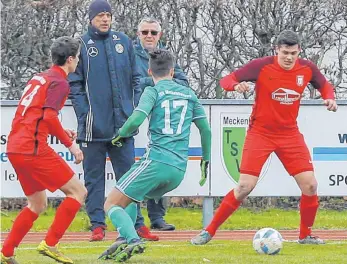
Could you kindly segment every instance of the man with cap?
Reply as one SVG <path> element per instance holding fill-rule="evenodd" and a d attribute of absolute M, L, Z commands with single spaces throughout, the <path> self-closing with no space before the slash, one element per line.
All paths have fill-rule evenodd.
<path fill-rule="evenodd" d="M 80 37 L 81 47 L 80 60 L 75 72 L 69 75 L 69 81 L 71 89 L 70 97 L 77 117 L 78 127 L 78 141 L 84 156 L 83 164 L 85 185 L 88 191 L 88 195 L 86 199 L 86 210 L 90 219 L 92 235 L 90 241 L 99 241 L 104 239 L 106 226 L 103 207 L 105 196 L 105 176 L 106 156 L 110 159 L 117 181 L 128 170 L 134 162 L 134 137 L 127 138 L 123 143 L 122 147 L 112 146 L 111 141 L 133 111 L 139 100 L 141 92 L 139 85 L 139 75 L 135 65 L 136 61 L 131 39 L 123 33 L 111 30 L 112 13 L 110 4 L 104 0 L 93 0 L 89 7 L 89 18 L 90 22 L 87 33 Z M 136 220 L 136 207 L 126 210 Z"/>

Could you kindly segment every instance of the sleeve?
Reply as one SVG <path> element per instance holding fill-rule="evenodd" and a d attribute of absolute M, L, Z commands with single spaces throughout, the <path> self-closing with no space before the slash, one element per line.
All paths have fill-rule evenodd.
<path fill-rule="evenodd" d="M 86 112 L 86 108 L 89 104 L 86 91 L 85 90 L 85 83 L 83 69 L 83 63 L 82 55 L 80 55 L 80 59 L 76 69 L 74 73 L 70 73 L 68 76 L 68 80 L 70 85 L 70 90 L 69 99 L 71 99 L 73 107 L 75 111 L 77 117 L 77 121 Z M 82 48 L 81 50 L 81 54 L 83 52 Z"/>
<path fill-rule="evenodd" d="M 323 99 L 335 99 L 334 89 L 332 85 L 327 80 L 314 63 L 310 61 L 306 61 L 311 69 L 312 73 L 312 76 L 310 82 L 316 90 L 317 88 L 320 93 L 321 93 Z"/>
<path fill-rule="evenodd" d="M 273 63 L 274 59 L 274 56 L 268 56 L 270 57 L 258 58 L 260 59 L 255 59 L 251 61 L 232 73 L 224 77 L 220 80 L 220 84 L 223 89 L 229 91 L 234 91 L 234 86 L 241 82 L 246 81 L 254 82 L 257 80 L 260 73 L 262 69 L 265 65 Z"/>
<path fill-rule="evenodd" d="M 138 70 L 136 62 L 136 57 L 132 43 L 131 39 L 129 37 L 128 39 L 129 53 L 131 65 L 132 75 L 133 97 L 134 96 L 133 101 L 134 99 L 134 105 L 137 106 L 139 102 L 142 92 L 142 90 L 140 84 L 140 80 L 141 76 Z"/>
<path fill-rule="evenodd" d="M 206 118 L 206 114 L 204 109 L 200 102 L 199 102 L 197 98 L 195 103 L 193 111 L 193 121 L 198 119 L 205 118 Z"/>
<path fill-rule="evenodd" d="M 173 80 L 174 81 L 179 84 L 185 86 L 189 86 L 189 84 L 188 79 L 186 75 L 183 71 L 179 66 L 180 65 L 176 64 L 174 69 L 174 73 Z"/>
<path fill-rule="evenodd" d="M 156 90 L 152 87 L 146 87 L 141 97 L 138 105 L 135 111 L 139 111 L 144 113 L 147 116 L 149 116 L 155 104 L 157 98 L 157 94 Z"/>
<path fill-rule="evenodd" d="M 56 110 L 56 111 L 60 111 L 62 107 L 63 107 L 69 93 L 69 87 L 67 82 L 60 82 L 54 81 L 50 83 L 48 89 L 47 87 L 47 92 L 45 104 L 44 104 L 43 108 L 52 108 Z"/>
<path fill-rule="evenodd" d="M 58 112 L 55 110 L 51 108 L 48 108 L 44 109 L 44 115 L 43 119 L 47 124 L 51 135 L 56 136 L 61 142 L 63 144 L 68 148 L 72 145 L 72 141 L 71 140 L 64 130 L 58 118 Z"/>
<path fill-rule="evenodd" d="M 144 113 L 139 111 L 134 111 L 124 124 L 119 130 L 119 135 L 124 138 L 125 137 L 130 137 L 134 135 L 134 133 L 140 126 L 146 118 L 148 116 Z"/>
<path fill-rule="evenodd" d="M 211 153 L 211 130 L 206 117 L 204 118 L 196 119 L 194 122 L 197 127 L 199 130 L 201 139 L 202 153 L 202 157 L 204 161 L 210 161 Z"/>

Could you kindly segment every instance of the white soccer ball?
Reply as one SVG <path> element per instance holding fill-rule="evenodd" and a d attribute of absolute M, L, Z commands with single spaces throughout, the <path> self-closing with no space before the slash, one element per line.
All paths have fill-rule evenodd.
<path fill-rule="evenodd" d="M 283 246 L 283 239 L 280 233 L 276 230 L 272 228 L 264 228 L 257 231 L 253 239 L 253 247 L 258 254 L 263 254 L 274 255 L 279 253 Z"/>

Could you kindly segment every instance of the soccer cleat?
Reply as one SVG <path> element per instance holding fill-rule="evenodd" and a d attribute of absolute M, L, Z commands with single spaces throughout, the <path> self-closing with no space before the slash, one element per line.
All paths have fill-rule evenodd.
<path fill-rule="evenodd" d="M 2 252 L 1 254 L 1 264 L 20 264 L 15 260 L 14 256 L 8 257 L 4 256 Z"/>
<path fill-rule="evenodd" d="M 209 231 L 204 230 L 203 229 L 200 233 L 191 239 L 191 243 L 194 245 L 203 245 L 208 243 L 212 238 L 212 236 L 207 232 Z"/>
<path fill-rule="evenodd" d="M 157 241 L 159 240 L 159 236 L 152 234 L 149 229 L 145 226 L 142 226 L 140 227 L 136 230 L 138 235 L 142 238 L 149 241 Z"/>
<path fill-rule="evenodd" d="M 310 235 L 302 239 L 299 239 L 298 242 L 300 244 L 325 244 L 324 240 L 321 239 L 315 236 L 312 236 Z"/>
<path fill-rule="evenodd" d="M 114 258 L 117 254 L 123 250 L 124 250 L 127 245 L 127 243 L 126 239 L 122 237 L 118 237 L 114 243 L 105 251 L 100 255 L 98 259 L 102 259 L 105 260 Z"/>
<path fill-rule="evenodd" d="M 46 244 L 45 240 L 43 240 L 39 245 L 37 249 L 40 254 L 47 256 L 57 261 L 58 262 L 66 264 L 73 264 L 73 261 L 62 253 L 62 252 L 59 251 L 58 246 L 58 245 L 54 247 L 51 247 Z"/>
<path fill-rule="evenodd" d="M 91 237 L 89 241 L 92 242 L 96 241 L 100 241 L 104 240 L 105 234 L 105 228 L 107 227 L 103 226 L 98 226 L 100 227 L 96 227 L 92 232 L 92 233 Z"/>
<path fill-rule="evenodd" d="M 113 258 L 116 262 L 123 262 L 129 259 L 134 255 L 143 253 L 145 250 L 145 242 L 144 242 L 139 239 L 132 239 L 132 241 L 120 252 Z"/>

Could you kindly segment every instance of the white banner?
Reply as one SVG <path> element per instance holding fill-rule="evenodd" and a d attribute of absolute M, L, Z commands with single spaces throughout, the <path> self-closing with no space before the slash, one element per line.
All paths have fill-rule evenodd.
<path fill-rule="evenodd" d="M 193 123 L 191 131 L 189 154 L 189 160 L 185 177 L 181 185 L 175 190 L 167 194 L 169 196 L 208 196 L 210 187 L 208 181 L 204 187 L 199 186 L 200 174 L 200 169 L 201 149 L 200 136 L 197 128 Z M 1 109 L 1 197 L 25 197 L 14 170 L 6 155 L 6 150 L 7 138 L 10 131 L 12 120 L 15 114 L 16 106 L 2 106 Z M 77 165 L 73 163 L 74 159 L 71 153 L 54 137 L 49 136 L 48 141 L 51 146 L 69 165 L 75 172 L 82 182 L 84 182 L 84 176 L 82 164 Z M 139 134 L 135 138 L 135 151 L 137 160 L 142 156 L 148 141 L 147 134 L 148 122 L 147 121 L 141 126 Z M 77 126 L 76 119 L 72 106 L 65 106 L 61 112 L 60 119 L 64 128 L 71 128 L 76 130 Z M 105 195 L 107 195 L 116 182 L 111 162 L 107 158 L 105 175 L 106 181 L 106 188 Z M 64 196 L 60 190 L 53 193 L 47 192 L 48 197 L 60 197 Z M 204 110 L 209 117 L 209 107 L 207 105 Z"/>
<path fill-rule="evenodd" d="M 304 134 L 305 140 L 311 153 L 315 171 L 315 175 L 318 181 L 318 194 L 321 196 L 340 196 L 347 195 L 347 105 L 342 105 L 336 113 L 328 112 L 323 105 L 302 105 L 298 120 L 300 131 Z M 243 146 L 249 117 L 252 110 L 252 105 L 223 105 L 219 106 L 212 106 L 211 113 L 212 113 L 211 124 L 213 137 L 212 142 L 212 149 L 211 196 L 223 196 L 233 188 L 235 187 L 240 175 L 239 171 Z M 289 176 L 282 164 L 273 152 L 264 165 L 257 185 L 250 195 L 255 196 L 299 196 L 301 193 L 293 177 Z"/>
<path fill-rule="evenodd" d="M 242 149 L 251 111 L 251 105 L 233 101 L 222 100 L 220 105 L 216 104 L 217 101 L 210 100 L 211 105 L 205 105 L 205 110 L 210 119 L 212 132 L 212 152 L 210 171 L 210 178 L 203 187 L 199 187 L 201 148 L 199 132 L 193 124 L 190 139 L 189 159 L 187 171 L 183 183 L 176 189 L 167 196 L 223 196 L 235 186 L 239 177 L 239 169 L 241 162 Z M 317 179 L 319 184 L 318 191 L 320 196 L 347 196 L 347 104 L 341 105 L 336 113 L 328 112 L 323 105 L 311 105 L 305 104 L 301 106 L 298 122 L 300 130 L 304 135 L 311 153 Z M 293 177 L 289 176 L 275 154 L 272 154 L 263 167 L 258 185 L 250 195 L 255 196 L 297 196 L 301 193 Z M 6 149 L 7 138 L 16 106 L 1 106 L 1 113 L 1 197 L 24 197 L 23 193 L 14 171 L 5 153 Z M 82 181 L 84 180 L 82 165 L 74 165 L 71 153 L 54 138 L 49 137 L 48 141 L 51 145 L 68 163 Z M 148 141 L 146 134 L 148 123 L 144 123 L 135 139 L 136 155 L 137 159 L 141 156 Z M 67 128 L 76 128 L 76 120 L 74 112 L 71 106 L 65 106 L 61 115 L 63 126 Z M 107 160 L 106 167 L 106 194 L 114 187 L 115 179 L 111 163 Z M 52 194 L 48 193 L 51 198 L 63 195 L 58 191 Z"/>

